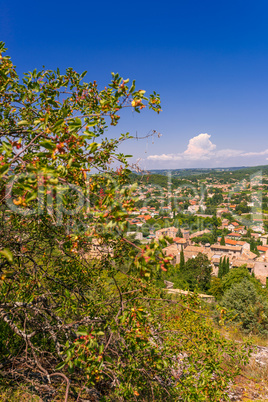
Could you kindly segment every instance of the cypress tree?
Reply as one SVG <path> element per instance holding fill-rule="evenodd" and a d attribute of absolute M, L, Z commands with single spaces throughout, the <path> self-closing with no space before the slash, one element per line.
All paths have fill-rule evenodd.
<path fill-rule="evenodd" d="M 250 242 L 250 251 L 253 252 L 255 251 L 256 245 L 254 239 L 251 239 Z"/>
<path fill-rule="evenodd" d="M 183 238 L 183 235 L 180 226 L 176 235 L 178 237 Z"/>
<path fill-rule="evenodd" d="M 219 266 L 218 273 L 218 278 L 222 278 L 223 274 L 223 267 L 222 258 L 220 258 Z"/>
<path fill-rule="evenodd" d="M 225 257 L 222 257 L 221 262 L 221 278 L 224 276 L 225 272 Z"/>
<path fill-rule="evenodd" d="M 225 255 L 223 265 L 223 276 L 226 275 L 227 271 L 227 260 Z"/>
<path fill-rule="evenodd" d="M 215 244 L 217 241 L 217 237 L 218 239 L 217 234 L 217 227 L 215 226 L 214 225 L 212 233 L 212 237 Z"/>
<path fill-rule="evenodd" d="M 182 269 L 182 271 L 185 267 L 185 262 L 183 249 L 181 249 L 180 256 L 180 269 Z"/>
<path fill-rule="evenodd" d="M 227 259 L 226 266 L 226 270 L 225 274 L 229 274 L 228 273 L 230 269 L 230 265 L 229 256 Z"/>
<path fill-rule="evenodd" d="M 225 239 L 224 235 L 222 235 L 220 243 L 220 245 L 225 246 Z"/>

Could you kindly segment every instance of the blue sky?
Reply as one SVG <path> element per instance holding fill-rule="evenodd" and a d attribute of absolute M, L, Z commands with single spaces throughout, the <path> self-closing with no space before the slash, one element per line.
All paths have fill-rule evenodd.
<path fill-rule="evenodd" d="M 248 1 L 185 0 L 160 2 L 156 1 L 138 2 L 49 1 L 43 2 L 2 0 L 0 12 L 0 39 L 6 42 L 10 54 L 20 73 L 44 66 L 52 69 L 58 67 L 62 70 L 71 66 L 78 71 L 88 70 L 86 78 L 90 81 L 95 79 L 104 87 L 110 79 L 111 71 L 119 72 L 124 78 L 136 79 L 138 88 L 161 93 L 163 111 L 159 116 L 150 111 L 136 115 L 129 111 L 123 115 L 121 123 L 110 131 L 113 135 L 126 131 L 143 136 L 153 128 L 163 135 L 160 139 L 128 142 L 122 147 L 122 151 L 133 154 L 133 162 L 141 158 L 140 165 L 146 168 L 169 168 L 235 166 L 268 164 L 268 77 L 267 73 L 268 59 L 268 2 L 264 0 Z"/>

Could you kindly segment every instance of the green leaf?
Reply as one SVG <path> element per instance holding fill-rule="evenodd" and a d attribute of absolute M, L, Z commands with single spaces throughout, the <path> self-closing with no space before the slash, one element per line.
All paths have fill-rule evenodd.
<path fill-rule="evenodd" d="M 89 335 L 88 334 L 88 332 L 86 331 L 80 330 L 82 331 L 77 331 L 77 334 L 83 336 Z"/>
<path fill-rule="evenodd" d="M 83 134 L 84 136 L 90 138 L 95 137 L 95 133 L 91 131 L 85 130 Z"/>
<path fill-rule="evenodd" d="M 87 150 L 89 150 L 93 153 L 95 152 L 100 145 L 99 143 L 94 142 L 90 144 L 87 148 Z"/>
<path fill-rule="evenodd" d="M 97 122 L 96 121 L 92 121 L 92 122 L 87 123 L 87 126 L 92 127 L 97 125 Z"/>
<path fill-rule="evenodd" d="M 64 369 L 64 367 L 66 364 L 66 362 L 62 362 L 58 364 L 55 369 L 57 370 L 61 370 L 63 367 Z"/>
<path fill-rule="evenodd" d="M 33 191 L 32 193 L 28 193 L 26 196 L 26 202 L 29 202 L 37 198 L 37 191 Z"/>
<path fill-rule="evenodd" d="M 81 79 L 84 78 L 84 77 L 87 73 L 87 71 L 84 71 L 80 76 Z"/>
<path fill-rule="evenodd" d="M 22 120 L 18 122 L 17 125 L 20 126 L 24 125 L 28 125 L 30 123 L 26 120 Z"/>
<path fill-rule="evenodd" d="M 71 361 L 69 361 L 69 368 L 72 369 L 73 367 L 73 362 Z"/>
<path fill-rule="evenodd" d="M 44 140 L 40 142 L 40 145 L 45 148 L 49 150 L 53 150 L 55 149 L 55 145 L 50 141 L 46 140 Z"/>
<path fill-rule="evenodd" d="M 0 174 L 1 176 L 5 175 L 8 171 L 9 170 L 9 166 L 10 165 L 6 164 L 0 167 Z"/>
<path fill-rule="evenodd" d="M 47 125 L 49 117 L 49 114 L 47 113 L 46 112 L 45 117 L 44 124 Z"/>
<path fill-rule="evenodd" d="M 74 158 L 70 158 L 68 162 L 67 168 L 70 168 L 72 165 Z"/>
<path fill-rule="evenodd" d="M 2 144 L 3 148 L 6 152 L 10 152 L 12 150 L 12 146 L 9 142 L 3 141 Z"/>
<path fill-rule="evenodd" d="M 129 91 L 131 94 L 135 89 L 135 80 L 133 80 L 132 85 Z"/>
<path fill-rule="evenodd" d="M 0 253 L 3 257 L 7 259 L 7 261 L 11 263 L 12 261 L 13 263 L 13 255 L 11 251 L 9 249 L 5 248 L 4 249 L 0 251 Z"/>
<path fill-rule="evenodd" d="M 75 119 L 69 122 L 69 130 L 70 132 L 77 131 L 81 128 L 82 124 L 80 119 L 79 118 L 75 118 Z"/>
<path fill-rule="evenodd" d="M 64 124 L 64 119 L 59 119 L 55 124 L 52 129 L 53 132 L 59 131 L 59 130 L 62 126 L 63 122 Z"/>

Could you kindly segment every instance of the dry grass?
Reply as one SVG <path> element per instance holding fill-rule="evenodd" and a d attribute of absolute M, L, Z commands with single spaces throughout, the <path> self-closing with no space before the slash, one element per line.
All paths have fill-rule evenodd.
<path fill-rule="evenodd" d="M 17 389 L 9 388 L 8 389 L 4 388 L 0 388 L 0 402 L 42 402 L 42 399 L 33 393 L 32 393 L 23 386 L 22 386 Z"/>
<path fill-rule="evenodd" d="M 231 388 L 236 396 L 233 400 L 241 402 L 268 402 L 268 359 L 263 361 L 265 364 L 262 365 L 255 361 L 255 357 L 253 353 L 248 364 L 242 368 L 241 375 L 237 377 L 235 382 Z M 268 348 L 268 339 L 260 336 L 249 334 L 251 335 L 245 335 L 239 328 L 232 326 L 234 327 L 225 327 L 217 328 L 222 336 L 230 340 L 243 343 L 249 341 L 253 345 Z"/>
<path fill-rule="evenodd" d="M 262 364 L 256 362 L 254 354 L 250 358 L 249 364 L 243 367 L 242 371 L 240 376 L 238 376 L 234 385 L 232 389 L 237 390 L 240 395 L 236 401 L 251 402 L 251 401 L 258 402 L 263 402 L 268 401 L 268 359 L 262 359 Z M 250 341 L 252 345 L 255 345 L 264 347 L 268 347 L 268 340 L 262 337 L 254 335 L 246 335 L 237 329 L 227 330 L 222 328 L 221 331 L 222 335 L 229 339 L 237 342 L 241 342 Z"/>
<path fill-rule="evenodd" d="M 48 400 L 52 402 L 63 402 L 65 398 L 64 399 L 65 391 L 65 381 L 61 384 L 55 384 L 57 391 L 57 395 L 56 395 L 50 399 L 45 398 L 41 398 L 37 393 L 32 390 L 30 385 L 24 384 L 22 383 L 18 385 L 12 383 L 8 381 L 1 381 L 0 388 L 0 402 L 43 402 Z M 69 395 L 68 402 L 72 402 L 76 401 L 76 397 L 75 399 Z"/>
<path fill-rule="evenodd" d="M 232 391 L 237 392 L 237 397 L 235 400 L 240 402 L 261 401 L 266 401 L 268 402 L 268 386 L 267 381 L 263 380 L 265 381 L 256 382 L 242 376 L 240 376 L 236 379 L 236 383 L 232 386 Z"/>
<path fill-rule="evenodd" d="M 236 327 L 220 327 L 222 328 L 218 329 L 222 336 L 233 341 L 244 342 L 249 341 L 253 344 L 251 345 L 256 345 L 266 347 L 268 347 L 268 338 L 263 337 L 251 334 L 247 335 L 238 328 Z"/>

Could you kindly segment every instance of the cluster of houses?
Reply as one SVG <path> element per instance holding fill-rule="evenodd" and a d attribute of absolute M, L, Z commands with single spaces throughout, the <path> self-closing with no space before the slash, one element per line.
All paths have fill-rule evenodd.
<path fill-rule="evenodd" d="M 229 259 L 230 267 L 238 267 L 246 265 L 249 272 L 254 273 L 255 277 L 261 281 L 264 286 L 268 277 L 268 250 L 267 239 L 268 235 L 261 235 L 256 233 L 252 233 L 253 237 L 259 237 L 263 245 L 257 247 L 259 255 L 256 254 L 250 251 L 250 244 L 247 242 L 239 240 L 244 230 L 240 229 L 242 233 L 234 232 L 231 233 L 225 237 L 225 245 L 220 244 L 221 238 L 218 238 L 218 242 L 212 245 L 208 243 L 202 247 L 192 242 L 192 238 L 203 234 L 208 231 L 196 232 L 190 236 L 188 230 L 181 230 L 183 237 L 177 237 L 178 228 L 170 227 L 156 231 L 156 240 L 159 240 L 162 236 L 167 236 L 173 239 L 173 243 L 164 248 L 165 255 L 173 256 L 173 264 L 179 264 L 181 251 L 183 251 L 185 262 L 189 259 L 194 258 L 200 253 L 207 255 L 212 265 L 212 273 L 217 276 L 220 260 L 225 257 Z M 235 222 L 229 225 L 230 229 L 239 228 L 239 224 Z M 239 236 L 235 236 L 236 240 L 234 240 L 234 235 L 239 234 Z"/>
<path fill-rule="evenodd" d="M 151 184 L 146 185 L 140 184 L 134 195 L 138 200 L 143 202 L 143 207 L 139 208 L 135 207 L 132 212 L 129 221 L 130 225 L 134 225 L 140 227 L 150 219 L 158 216 L 161 209 L 162 217 L 172 219 L 174 207 L 176 211 L 191 214 L 197 214 L 201 217 L 212 216 L 210 215 L 201 215 L 206 214 L 207 204 L 205 200 L 205 188 L 208 199 L 213 197 L 216 193 L 215 192 L 219 191 L 222 197 L 222 201 L 217 206 L 217 216 L 220 217 L 224 213 L 234 213 L 238 205 L 235 199 L 240 196 L 240 201 L 248 207 L 252 208 L 252 215 L 255 215 L 257 210 L 261 208 L 261 201 L 260 192 L 267 193 L 267 185 L 262 183 L 259 178 L 256 183 L 251 180 L 250 185 L 245 179 L 238 183 L 232 182 L 225 184 L 218 183 L 217 179 L 207 178 L 207 180 L 200 182 L 194 186 L 189 179 L 189 184 L 173 189 L 162 187 Z M 260 217 L 251 215 L 251 219 L 254 224 L 252 227 L 253 230 L 264 233 L 263 220 L 261 214 Z M 148 205 L 153 199 L 158 205 L 158 207 Z M 175 200 L 175 205 L 172 206 L 171 199 Z M 188 206 L 183 205 L 187 199 Z M 240 192 L 246 189 L 243 194 Z"/>
<path fill-rule="evenodd" d="M 230 267 L 238 267 L 244 265 L 265 285 L 268 274 L 268 253 L 267 236 L 264 229 L 263 215 L 261 211 L 260 191 L 267 195 L 267 186 L 260 177 L 245 179 L 238 183 L 232 176 L 232 172 L 229 172 L 230 176 L 227 183 L 223 183 L 215 177 L 203 179 L 194 186 L 189 178 L 189 185 L 184 185 L 176 189 L 166 188 L 151 184 L 145 185 L 141 184 L 136 191 L 135 195 L 139 200 L 144 202 L 142 207 L 135 207 L 127 220 L 132 227 L 132 232 L 128 232 L 140 240 L 147 241 L 154 238 L 157 242 L 161 237 L 166 236 L 173 239 L 173 243 L 164 249 L 165 253 L 173 256 L 174 263 L 179 263 L 181 250 L 183 250 L 185 260 L 196 257 L 199 252 L 207 255 L 213 268 L 213 274 L 217 275 L 220 261 L 224 257 L 228 258 Z M 176 206 L 180 212 L 197 215 L 201 218 L 212 217 L 206 213 L 206 199 L 212 198 L 215 194 L 222 194 L 221 201 L 216 208 L 217 217 L 222 219 L 220 229 L 224 234 L 225 244 L 221 245 L 221 238 L 214 244 L 207 243 L 203 246 L 194 243 L 194 238 L 209 233 L 208 229 L 190 234 L 188 230 L 181 230 L 182 237 L 178 237 L 178 228 L 171 226 L 157 231 L 157 225 L 150 225 L 150 219 L 153 218 L 157 221 L 160 217 L 159 212 L 161 208 L 161 219 L 169 218 L 172 223 L 174 208 L 171 199 L 178 199 Z M 251 208 L 250 224 L 251 236 L 254 240 L 260 239 L 262 245 L 257 246 L 258 254 L 250 251 L 250 244 L 243 239 L 247 233 L 245 226 L 238 222 L 231 222 L 227 219 L 223 219 L 224 214 L 234 213 L 242 199 L 243 204 Z M 144 240 L 141 232 L 147 223 L 149 236 Z M 157 202 L 159 206 L 153 204 L 148 202 L 153 200 Z M 181 201 L 187 199 L 187 206 Z M 206 196 L 202 191 L 206 187 Z M 135 232 L 134 225 L 137 228 Z"/>
<path fill-rule="evenodd" d="M 133 195 L 141 202 L 136 204 L 127 219 L 130 229 L 126 236 L 133 236 L 140 241 L 147 242 L 153 239 L 157 241 L 165 235 L 174 241 L 164 250 L 167 255 L 172 255 L 174 264 L 179 263 L 181 250 L 183 250 L 185 262 L 191 258 L 195 258 L 199 252 L 207 255 L 211 263 L 214 275 L 218 274 L 220 260 L 225 257 L 229 259 L 230 267 L 239 267 L 245 264 L 249 271 L 265 285 L 268 274 L 268 251 L 267 238 L 265 234 L 263 218 L 265 214 L 261 208 L 259 193 L 267 194 L 267 185 L 256 179 L 256 184 L 252 179 L 250 183 L 246 180 L 242 180 L 239 184 L 232 180 L 232 172 L 230 172 L 230 179 L 228 184 L 223 184 L 215 177 L 198 180 L 194 186 L 189 178 L 188 184 L 171 190 L 171 186 L 166 188 L 151 184 L 144 185 L 140 184 Z M 158 228 L 163 227 L 163 219 L 167 218 L 167 225 L 173 225 L 174 211 L 195 215 L 201 218 L 209 218 L 213 216 L 206 213 L 208 199 L 219 193 L 222 194 L 221 201 L 216 207 L 217 217 L 221 218 L 221 225 L 218 229 L 225 233 L 223 246 L 220 236 L 215 244 L 208 243 L 202 246 L 195 244 L 194 239 L 211 232 L 207 229 L 192 233 L 188 230 L 181 229 L 178 238 L 178 228 L 172 226 L 157 230 Z M 261 245 L 257 246 L 258 255 L 251 251 L 249 242 L 244 241 L 247 230 L 239 221 L 243 222 L 242 218 L 232 222 L 223 218 L 230 213 L 234 216 L 233 212 L 241 201 L 252 209 L 250 218 L 251 237 L 255 240 L 261 239 Z M 95 242 L 92 248 L 92 254 L 98 259 L 100 251 L 103 252 L 103 246 Z M 106 252 L 112 252 L 108 246 Z M 145 240 L 142 236 L 146 231 Z M 202 191 L 206 188 L 206 194 Z"/>

